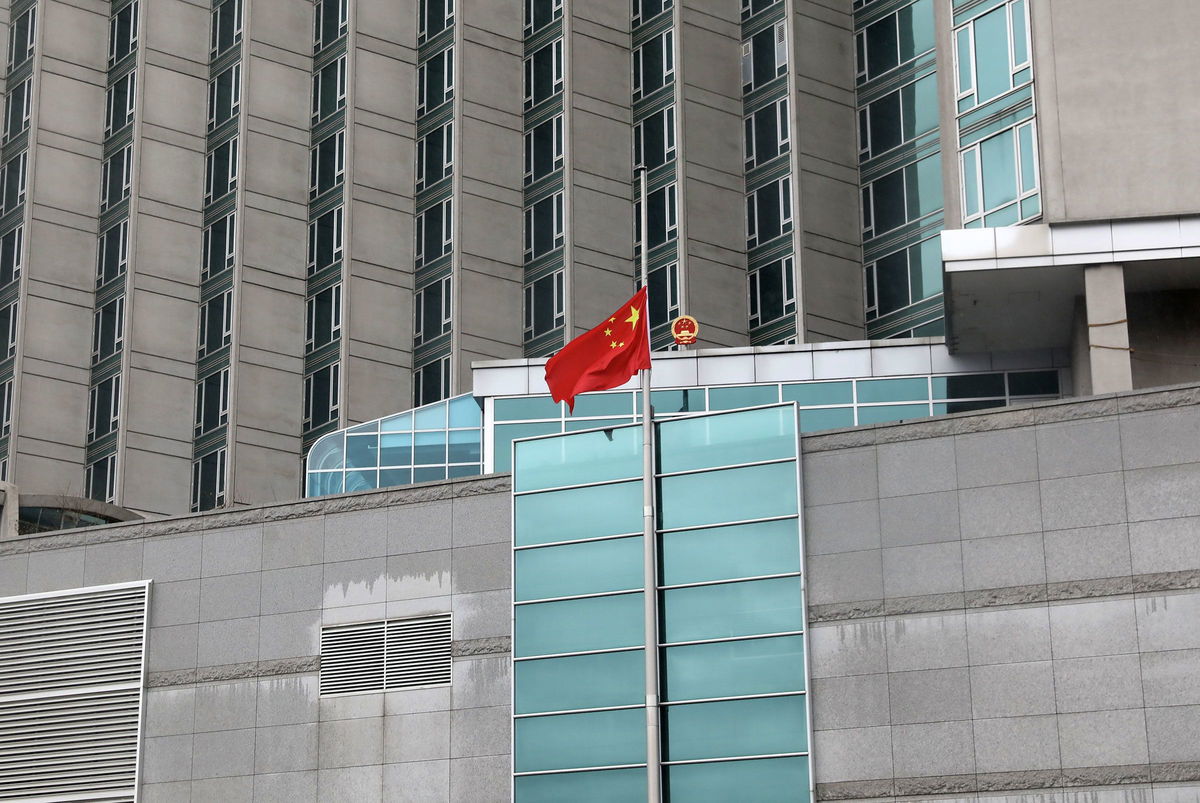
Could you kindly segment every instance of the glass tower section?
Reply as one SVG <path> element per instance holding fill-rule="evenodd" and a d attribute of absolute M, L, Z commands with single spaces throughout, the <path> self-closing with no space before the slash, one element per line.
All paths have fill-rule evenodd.
<path fill-rule="evenodd" d="M 792 404 L 665 420 L 656 424 L 656 595 L 659 613 L 660 711 L 663 798 L 676 801 L 801 800 L 809 798 L 809 725 L 805 660 L 797 414 Z M 626 426 L 517 442 L 514 461 L 514 800 L 638 801 L 646 798 L 646 705 L 640 427 Z"/>

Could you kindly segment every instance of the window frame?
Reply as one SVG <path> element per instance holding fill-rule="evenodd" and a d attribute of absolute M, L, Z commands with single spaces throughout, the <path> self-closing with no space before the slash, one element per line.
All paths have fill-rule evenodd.
<path fill-rule="evenodd" d="M 347 57 L 343 55 L 312 73 L 311 124 L 315 125 L 331 117 L 345 108 L 347 93 Z M 323 112 L 323 102 L 326 92 L 325 81 L 335 81 L 335 86 L 333 107 L 327 112 Z"/>
<path fill-rule="evenodd" d="M 92 365 L 121 352 L 123 345 L 125 321 L 126 297 L 122 294 L 94 311 L 93 322 L 93 339 L 91 357 Z M 103 327 L 104 311 L 110 307 L 115 307 L 113 330 L 113 339 L 110 345 L 103 342 L 104 326 Z"/>
<path fill-rule="evenodd" d="M 233 299 L 233 289 L 229 288 L 200 305 L 198 333 L 197 360 L 218 352 L 226 346 L 230 345 L 232 337 Z M 209 309 L 217 309 L 219 304 L 219 311 L 215 316 L 220 327 L 220 343 L 209 349 L 208 342 L 213 316 Z"/>
<path fill-rule="evenodd" d="M 318 141 L 310 150 L 310 167 L 309 200 L 313 200 L 323 194 L 336 188 L 344 182 L 346 162 L 346 129 L 341 129 Z M 320 181 L 322 166 L 322 146 L 333 140 L 333 177 L 330 183 L 324 189 L 320 185 Z"/>
<path fill-rule="evenodd" d="M 455 11 L 454 0 L 445 0 L 443 7 L 443 17 L 441 26 L 432 34 L 428 34 L 430 14 L 427 0 L 418 0 L 418 6 L 417 11 L 418 19 L 417 41 L 420 45 L 453 25 L 455 20 Z"/>
<path fill-rule="evenodd" d="M 348 31 L 348 0 L 336 0 L 336 10 L 338 23 L 335 35 L 327 41 L 323 38 L 324 26 L 324 15 L 329 4 L 319 1 L 315 3 L 314 14 L 314 30 L 313 34 L 314 52 L 320 50 L 341 39 Z"/>
<path fill-rule="evenodd" d="M 201 495 L 205 468 L 204 463 L 211 458 L 213 463 L 213 492 L 214 502 L 212 507 L 203 509 L 216 509 L 224 506 L 226 501 L 227 465 L 227 447 L 222 447 L 193 461 L 191 504 L 191 512 L 201 512 Z"/>
<path fill-rule="evenodd" d="M 208 131 L 212 131 L 235 117 L 239 114 L 242 88 L 241 81 L 242 72 L 241 61 L 235 63 L 210 80 L 208 91 Z M 218 105 L 220 98 L 220 91 L 219 84 L 221 77 L 232 72 L 230 87 L 228 110 L 224 115 Z"/>
<path fill-rule="evenodd" d="M 649 96 L 673 83 L 675 72 L 675 42 L 674 29 L 670 28 L 662 33 L 648 40 L 632 51 L 632 76 L 631 81 L 632 99 L 636 101 Z M 660 84 L 651 89 L 646 90 L 646 47 L 661 47 L 662 79 Z"/>
<path fill-rule="evenodd" d="M 524 208 L 524 262 L 532 262 L 565 246 L 565 197 L 563 189 L 544 197 Z M 551 206 L 551 247 L 540 252 L 537 247 L 538 240 L 537 231 L 537 209 L 543 204 L 549 202 Z"/>
<path fill-rule="evenodd" d="M 90 443 L 119 429 L 121 384 L 121 374 L 117 373 L 89 387 L 89 404 L 87 424 L 87 441 Z M 100 388 L 105 385 L 110 385 L 108 401 L 108 410 L 102 412 L 99 407 L 101 397 Z M 106 428 L 101 431 L 102 424 Z"/>
<path fill-rule="evenodd" d="M 789 254 L 748 273 L 748 324 L 751 329 L 762 327 L 783 319 L 796 312 L 796 300 L 794 262 L 794 256 Z M 778 317 L 763 320 L 763 305 L 762 274 L 777 265 L 780 272 L 780 285 L 783 290 L 782 312 Z"/>
<path fill-rule="evenodd" d="M 523 28 L 523 35 L 527 38 L 536 32 L 544 29 L 562 17 L 564 4 L 562 0 L 550 0 L 551 10 L 550 20 L 540 26 L 535 26 L 535 4 L 539 0 L 525 0 L 524 5 Z"/>
<path fill-rule="evenodd" d="M 565 165 L 565 124 L 564 115 L 560 113 L 536 126 L 525 133 L 525 157 L 523 181 L 526 186 L 534 183 L 560 170 Z M 536 149 L 536 132 L 545 125 L 551 125 L 551 169 L 542 175 L 536 175 L 536 166 L 538 161 Z"/>
<path fill-rule="evenodd" d="M 309 223 L 308 275 L 311 276 L 339 262 L 344 256 L 344 225 L 345 209 L 344 205 L 340 205 L 323 214 Z M 333 241 L 330 248 L 331 257 L 329 262 L 322 265 L 318 264 L 319 255 L 318 240 L 321 228 L 319 223 L 327 216 L 332 216 Z"/>
<path fill-rule="evenodd" d="M 450 253 L 453 248 L 453 198 L 447 198 L 426 208 L 415 216 L 414 262 L 417 267 L 423 266 Z M 426 232 L 428 228 L 425 218 L 431 211 L 440 207 L 441 218 L 440 233 L 440 241 L 438 245 L 438 253 L 433 253 L 429 247 L 430 243 L 426 241 Z"/>
<path fill-rule="evenodd" d="M 1039 195 L 1041 189 L 1040 180 L 1040 160 L 1037 134 L 1036 119 L 1031 117 L 960 149 L 958 162 L 960 181 L 960 208 L 963 226 L 979 221 L 985 221 L 988 216 L 1012 206 L 1017 205 L 1017 224 L 1041 218 L 1041 208 L 1036 214 L 1024 215 L 1021 210 L 1024 201 Z M 982 147 L 984 143 L 1012 132 L 1015 173 L 1016 198 L 992 209 L 985 207 L 985 183 L 983 169 Z M 1032 167 L 1032 188 L 1028 190 L 1023 189 L 1025 179 L 1021 149 L 1021 133 L 1023 129 L 1029 130 Z M 976 212 L 968 212 L 967 161 L 973 162 L 976 190 L 974 199 Z"/>
<path fill-rule="evenodd" d="M 454 152 L 453 120 L 450 120 L 418 139 L 416 145 L 416 164 L 415 181 L 417 190 L 422 190 L 439 182 L 452 174 L 454 163 Z M 431 180 L 427 174 L 427 158 L 428 142 L 437 133 L 442 137 L 442 156 L 441 175 Z"/>
<path fill-rule="evenodd" d="M 338 420 L 340 405 L 340 362 L 334 362 L 305 375 L 304 380 L 304 404 L 302 426 L 306 431 Z M 329 417 L 314 426 L 313 417 L 317 400 L 314 394 L 315 377 L 322 372 L 328 372 L 328 406 L 324 411 Z"/>
<path fill-rule="evenodd" d="M 523 318 L 523 338 L 527 342 L 554 331 L 565 325 L 565 271 L 561 269 L 524 285 L 523 292 L 524 313 Z M 551 319 L 549 327 L 539 328 L 536 318 L 536 302 L 538 286 L 547 281 L 551 282 Z"/>
<path fill-rule="evenodd" d="M 207 205 L 237 191 L 239 167 L 239 137 L 235 136 L 222 142 L 207 152 L 205 163 L 205 175 L 204 204 Z M 223 149 L 226 153 L 222 181 L 224 188 L 220 194 L 216 194 L 217 184 L 216 169 L 218 165 L 218 155 Z"/>
<path fill-rule="evenodd" d="M 12 264 L 11 271 L 0 262 L 0 275 L 11 272 L 11 277 L 2 283 L 0 287 L 6 286 L 20 279 L 23 269 L 23 255 L 24 223 L 20 223 L 0 236 L 0 258 L 5 253 L 4 240 L 12 236 L 11 252 L 12 256 Z"/>
<path fill-rule="evenodd" d="M 116 470 L 116 454 L 111 454 L 99 458 L 86 466 L 84 482 L 85 492 L 88 497 L 102 502 L 111 503 L 115 500 Z M 103 498 L 99 498 L 94 494 L 97 466 L 105 465 Z"/>
<path fill-rule="evenodd" d="M 243 0 L 227 0 L 213 8 L 210 17 L 210 60 L 224 53 L 241 42 L 243 37 Z M 221 25 L 229 9 L 235 15 L 232 23 L 230 43 L 222 47 L 219 41 Z"/>
<path fill-rule="evenodd" d="M 23 150 L 4 163 L 0 168 L 0 190 L 2 194 L 0 198 L 0 207 L 6 214 L 22 205 L 27 198 L 28 166 L 28 150 Z M 17 170 L 14 197 L 12 203 L 8 203 L 9 178 L 11 170 Z"/>
<path fill-rule="evenodd" d="M 790 148 L 790 115 L 788 98 L 785 97 L 757 109 L 744 117 L 744 170 L 751 170 L 788 152 Z M 757 156 L 758 115 L 773 110 L 776 124 L 776 139 L 777 153 L 759 163 Z"/>
<path fill-rule="evenodd" d="M 676 107 L 673 103 L 647 116 L 635 124 L 633 130 L 633 144 L 634 166 L 654 169 L 675 159 L 677 153 L 678 133 Z M 647 124 L 659 117 L 663 118 L 662 126 L 664 147 L 662 161 L 653 167 L 648 167 L 646 159 L 646 138 L 645 133 Z"/>
<path fill-rule="evenodd" d="M 341 335 L 343 286 L 342 282 L 338 282 L 306 298 L 305 353 L 311 353 L 337 340 Z M 330 325 L 328 333 L 328 340 L 317 345 L 317 312 L 321 297 L 326 294 L 330 294 Z"/>
<path fill-rule="evenodd" d="M 1029 0 L 1007 0 L 1002 4 L 1005 11 L 1008 71 L 1008 87 L 995 96 L 980 101 L 978 97 L 979 78 L 975 28 L 978 21 L 1000 9 L 999 5 L 953 28 L 951 34 L 952 66 L 954 79 L 956 115 L 961 116 L 980 106 L 994 101 L 1016 90 L 1032 84 L 1034 80 Z M 1025 60 L 1018 62 L 1015 50 L 1015 10 L 1018 5 L 1022 6 L 1021 20 L 1026 46 Z M 963 88 L 962 51 L 964 34 L 969 65 L 970 87 Z M 1017 82 L 1016 76 L 1027 69 L 1029 73 L 1027 79 Z"/>
<path fill-rule="evenodd" d="M 560 37 L 540 48 L 524 59 L 524 109 L 527 111 L 549 100 L 562 92 L 565 86 L 564 65 L 564 41 Z M 536 84 L 537 71 L 536 66 L 539 55 L 549 51 L 551 80 L 549 93 L 539 99 Z"/>
<path fill-rule="evenodd" d="M 138 46 L 138 33 L 140 12 L 139 0 L 134 0 L 110 15 L 109 34 L 108 65 L 110 68 L 131 54 L 135 52 Z M 123 24 L 128 24 L 130 33 L 127 50 L 118 56 L 119 33 L 123 23 L 122 16 L 127 14 L 128 18 Z"/>
<path fill-rule="evenodd" d="M 32 85 L 33 79 L 31 75 L 6 92 L 4 131 L 4 139 L 7 143 L 26 131 L 27 131 L 31 117 L 32 97 Z M 20 118 L 13 118 L 14 105 L 13 101 L 17 99 L 18 93 L 20 93 Z"/>
<path fill-rule="evenodd" d="M 417 114 L 424 115 L 448 102 L 452 101 L 454 96 L 454 61 L 455 47 L 451 45 L 418 64 L 418 91 Z M 430 89 L 431 78 L 429 65 L 441 57 L 442 69 L 440 88 L 440 99 L 434 104 L 430 105 L 431 96 Z"/>
<path fill-rule="evenodd" d="M 201 280 L 206 281 L 232 268 L 236 262 L 237 242 L 237 223 L 236 210 L 205 227 L 202 236 L 202 253 Z M 217 270 L 212 270 L 210 266 L 213 261 L 214 230 L 220 223 L 224 223 L 224 253 L 222 258 L 223 266 Z"/>
<path fill-rule="evenodd" d="M 766 184 L 747 194 L 746 199 L 746 231 L 747 249 L 752 249 L 786 235 L 792 232 L 794 213 L 791 194 L 791 176 L 787 175 L 777 180 Z M 779 232 L 766 239 L 761 239 L 759 225 L 762 214 L 761 205 L 769 195 L 762 194 L 774 187 L 779 206 Z"/>
<path fill-rule="evenodd" d="M 453 319 L 452 276 L 447 276 L 429 283 L 415 292 L 413 302 L 413 343 L 415 347 L 452 331 Z M 425 294 L 436 287 L 440 295 L 440 321 L 425 321 Z"/>

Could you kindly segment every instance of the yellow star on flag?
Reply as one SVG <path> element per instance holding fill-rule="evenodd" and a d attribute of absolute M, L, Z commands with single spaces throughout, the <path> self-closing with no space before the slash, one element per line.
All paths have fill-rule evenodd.
<path fill-rule="evenodd" d="M 632 324 L 632 325 L 636 326 L 640 318 L 639 310 L 635 307 L 631 307 L 631 314 L 629 318 L 624 321 Z"/>
<path fill-rule="evenodd" d="M 612 334 L 612 330 L 609 328 L 605 328 L 604 332 L 606 336 L 610 336 Z"/>
<path fill-rule="evenodd" d="M 617 347 L 617 343 L 616 341 L 612 341 L 610 345 L 610 348 L 615 348 Z"/>

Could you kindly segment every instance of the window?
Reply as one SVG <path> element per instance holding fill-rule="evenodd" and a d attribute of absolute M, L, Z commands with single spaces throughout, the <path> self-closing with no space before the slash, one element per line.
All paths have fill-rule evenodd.
<path fill-rule="evenodd" d="M 206 162 L 205 205 L 235 190 L 238 173 L 238 139 L 234 137 L 218 146 L 207 155 Z"/>
<path fill-rule="evenodd" d="M 453 58 L 454 49 L 452 47 L 439 52 L 418 66 L 418 115 L 425 114 L 453 98 L 454 77 Z"/>
<path fill-rule="evenodd" d="M 136 92 L 136 73 L 131 71 L 108 87 L 106 98 L 106 124 L 105 135 L 109 136 L 122 129 L 133 121 Z"/>
<path fill-rule="evenodd" d="M 6 436 L 11 433 L 12 416 L 14 409 L 14 384 L 12 378 L 0 383 L 0 437 Z M 7 471 L 5 471 L 5 477 L 7 477 Z"/>
<path fill-rule="evenodd" d="M 419 0 L 418 15 L 418 43 L 423 42 L 430 38 L 435 36 L 453 24 L 454 14 L 454 0 Z"/>
<path fill-rule="evenodd" d="M 563 0 L 525 0 L 524 25 L 524 35 L 527 37 L 558 19 L 562 17 L 563 7 Z"/>
<path fill-rule="evenodd" d="M 747 194 L 747 248 L 754 248 L 792 230 L 791 181 L 788 176 Z"/>
<path fill-rule="evenodd" d="M 419 267 L 450 252 L 452 239 L 452 199 L 447 199 L 430 207 L 417 215 L 415 223 L 416 229 L 415 263 Z"/>
<path fill-rule="evenodd" d="M 3 341 L 0 346 L 3 350 L 0 354 L 0 359 L 6 359 L 15 355 L 17 346 L 18 326 L 18 300 L 0 308 L 0 337 Z"/>
<path fill-rule="evenodd" d="M 230 372 L 229 368 L 223 368 L 200 379 L 196 385 L 194 428 L 194 436 L 198 437 L 228 423 L 228 404 Z"/>
<path fill-rule="evenodd" d="M 21 274 L 23 255 L 22 251 L 23 243 L 23 226 L 19 225 L 0 237 L 0 287 L 6 286 L 12 282 L 18 280 Z"/>
<path fill-rule="evenodd" d="M 89 394 L 88 441 L 93 441 L 116 430 L 118 426 L 119 416 L 120 376 L 116 375 L 106 379 L 91 387 Z"/>
<path fill-rule="evenodd" d="M 101 211 L 105 211 L 128 197 L 130 192 L 132 165 L 132 145 L 127 145 L 103 162 L 102 169 L 101 202 Z"/>
<path fill-rule="evenodd" d="M 524 340 L 530 340 L 565 325 L 565 305 L 564 272 L 560 270 L 525 286 L 524 291 Z"/>
<path fill-rule="evenodd" d="M 311 201 L 343 182 L 345 167 L 345 131 L 339 131 L 321 141 L 310 150 L 310 184 L 309 195 Z"/>
<path fill-rule="evenodd" d="M 632 0 L 632 24 L 635 26 L 643 24 L 667 10 L 671 9 L 673 4 L 672 0 Z"/>
<path fill-rule="evenodd" d="M 26 192 L 26 178 L 27 152 L 22 152 L 0 167 L 0 184 L 3 190 L 2 199 L 3 212 L 6 213 L 16 208 L 25 200 Z"/>
<path fill-rule="evenodd" d="M 109 65 L 113 65 L 120 61 L 136 49 L 138 34 L 139 0 L 134 0 L 113 14 L 110 20 Z"/>
<path fill-rule="evenodd" d="M 537 50 L 524 61 L 524 90 L 525 96 L 524 105 L 526 109 L 530 109 L 563 90 L 564 85 L 563 62 L 563 43 L 561 39 L 556 40 Z"/>
<path fill-rule="evenodd" d="M 742 73 L 743 91 L 747 93 L 768 83 L 778 77 L 786 74 L 788 61 L 786 26 L 785 22 L 780 22 L 759 32 L 742 45 Z"/>
<path fill-rule="evenodd" d="M 232 118 L 238 113 L 240 105 L 241 81 L 241 66 L 240 61 L 217 75 L 209 84 L 208 107 L 208 127 L 210 131 L 218 127 Z"/>
<path fill-rule="evenodd" d="M 787 150 L 790 137 L 790 128 L 788 100 L 785 98 L 756 111 L 745 118 L 744 144 L 745 148 L 745 168 L 748 170 L 758 165 L 764 164 Z"/>
<path fill-rule="evenodd" d="M 343 207 L 339 206 L 327 212 L 309 224 L 308 271 L 310 276 L 340 260 L 343 254 L 343 222 L 344 214 Z"/>
<path fill-rule="evenodd" d="M 450 358 L 447 356 L 415 369 L 413 385 L 414 390 L 413 405 L 420 406 L 438 401 L 450 395 Z"/>
<path fill-rule="evenodd" d="M 321 631 L 321 662 L 319 692 L 322 696 L 434 686 L 451 684 L 452 675 L 451 633 L 451 613 L 420 617 L 324 626 Z"/>
<path fill-rule="evenodd" d="M 338 283 L 309 297 L 306 304 L 306 353 L 311 352 L 336 340 L 340 334 L 342 309 L 342 284 Z"/>
<path fill-rule="evenodd" d="M 419 190 L 434 184 L 451 174 L 453 165 L 453 122 L 447 122 L 418 140 L 417 145 L 416 184 Z"/>
<path fill-rule="evenodd" d="M 778 0 L 741 0 L 741 16 L 742 20 L 746 20 L 775 4 Z"/>
<path fill-rule="evenodd" d="M 324 48 L 344 35 L 347 31 L 348 13 L 348 0 L 318 0 L 315 6 L 314 27 L 314 44 L 316 51 Z"/>
<path fill-rule="evenodd" d="M 119 352 L 122 346 L 125 314 L 125 297 L 121 295 L 96 310 L 94 314 L 92 363 L 96 364 Z"/>
<path fill-rule="evenodd" d="M 651 270 L 648 275 L 649 285 L 648 302 L 651 328 L 658 327 L 672 321 L 681 314 L 680 301 L 678 263 L 673 263 Z M 640 279 L 635 282 L 635 288 L 640 288 Z"/>
<path fill-rule="evenodd" d="M 561 191 L 540 200 L 525 209 L 524 255 L 526 262 L 535 259 L 564 245 L 564 197 Z"/>
<path fill-rule="evenodd" d="M 885 256 L 866 266 L 865 273 L 866 316 L 869 321 L 884 316 L 942 292 L 942 264 L 939 238 L 935 237 Z"/>
<path fill-rule="evenodd" d="M 338 415 L 340 365 L 335 363 L 307 375 L 304 380 L 304 416 L 303 425 L 306 430 L 316 428 L 336 419 Z"/>
<path fill-rule="evenodd" d="M 9 140 L 28 129 L 31 111 L 32 91 L 32 78 L 26 78 L 9 91 L 6 97 L 5 126 L 4 132 L 5 140 Z"/>
<path fill-rule="evenodd" d="M 236 221 L 235 212 L 216 221 L 205 229 L 203 235 L 203 248 L 201 280 L 207 280 L 234 266 L 236 248 Z M 124 250 L 124 236 L 121 243 Z"/>
<path fill-rule="evenodd" d="M 313 75 L 312 105 L 311 112 L 313 125 L 344 108 L 346 99 L 346 57 L 343 56 L 328 64 Z"/>
<path fill-rule="evenodd" d="M 674 66 L 673 31 L 669 30 L 650 40 L 635 50 L 632 55 L 633 63 L 632 92 L 634 101 L 647 96 L 673 81 Z"/>
<path fill-rule="evenodd" d="M 242 39 L 242 14 L 243 0 L 226 0 L 213 8 L 210 41 L 210 53 L 212 57 L 223 53 Z"/>
<path fill-rule="evenodd" d="M 649 249 L 653 248 L 677 237 L 677 185 L 673 183 L 648 193 L 647 216 Z M 635 254 L 641 254 L 642 233 L 641 228 L 641 199 L 635 201 Z"/>
<path fill-rule="evenodd" d="M 414 345 L 419 345 L 451 331 L 452 325 L 452 308 L 451 277 L 445 277 L 417 291 L 414 295 Z"/>
<path fill-rule="evenodd" d="M 9 32 L 8 69 L 9 73 L 26 62 L 32 56 L 36 35 L 36 7 L 32 7 L 12 23 Z"/>
<path fill-rule="evenodd" d="M 993 227 L 1014 225 L 1041 215 L 1034 122 L 1030 121 L 994 135 L 963 150 L 960 156 L 962 175 L 964 225 Z"/>
<path fill-rule="evenodd" d="M 976 18 L 954 32 L 958 112 L 963 112 L 1033 80 L 1029 44 L 1029 26 L 1026 0 L 1011 0 L 1002 6 Z"/>
<path fill-rule="evenodd" d="M 223 506 L 226 500 L 226 448 L 221 448 L 194 461 L 193 465 L 191 511 L 196 512 L 212 509 Z"/>
<path fill-rule="evenodd" d="M 934 48 L 934 29 L 933 0 L 919 0 L 868 26 L 856 34 L 857 79 L 859 83 L 876 78 L 910 61 Z"/>
<path fill-rule="evenodd" d="M 754 328 L 770 323 L 796 311 L 795 294 L 795 283 L 792 257 L 785 257 L 749 274 L 749 327 Z"/>
<path fill-rule="evenodd" d="M 564 119 L 562 115 L 558 115 L 534 127 L 525 134 L 525 184 L 530 184 L 563 167 L 564 149 Z"/>
<path fill-rule="evenodd" d="M 232 288 L 201 304 L 199 320 L 198 359 L 212 354 L 230 344 L 232 332 Z"/>
<path fill-rule="evenodd" d="M 650 115 L 634 126 L 634 164 L 649 169 L 658 167 L 674 158 L 676 150 L 676 114 L 674 104 Z"/>
<path fill-rule="evenodd" d="M 92 463 L 87 465 L 85 471 L 85 492 L 88 498 L 104 502 L 113 502 L 115 494 L 116 454 L 103 457 Z"/>
<path fill-rule="evenodd" d="M 859 129 L 860 157 L 865 160 L 878 156 L 925 133 L 936 129 L 939 124 L 939 114 L 936 81 L 936 75 L 932 74 L 908 84 L 859 110 Z"/>
<path fill-rule="evenodd" d="M 941 210 L 943 206 L 940 154 L 934 155 L 881 177 L 863 188 L 864 238 L 877 237 L 900 226 Z"/>

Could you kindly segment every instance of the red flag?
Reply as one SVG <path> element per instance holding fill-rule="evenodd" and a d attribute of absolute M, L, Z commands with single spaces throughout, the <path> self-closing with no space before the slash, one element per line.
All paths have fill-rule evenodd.
<path fill-rule="evenodd" d="M 545 377 L 554 401 L 566 401 L 573 413 L 574 397 L 580 393 L 611 389 L 624 383 L 639 370 L 651 368 L 648 327 L 646 316 L 646 289 L 642 288 L 603 323 L 571 341 L 547 362 Z"/>

